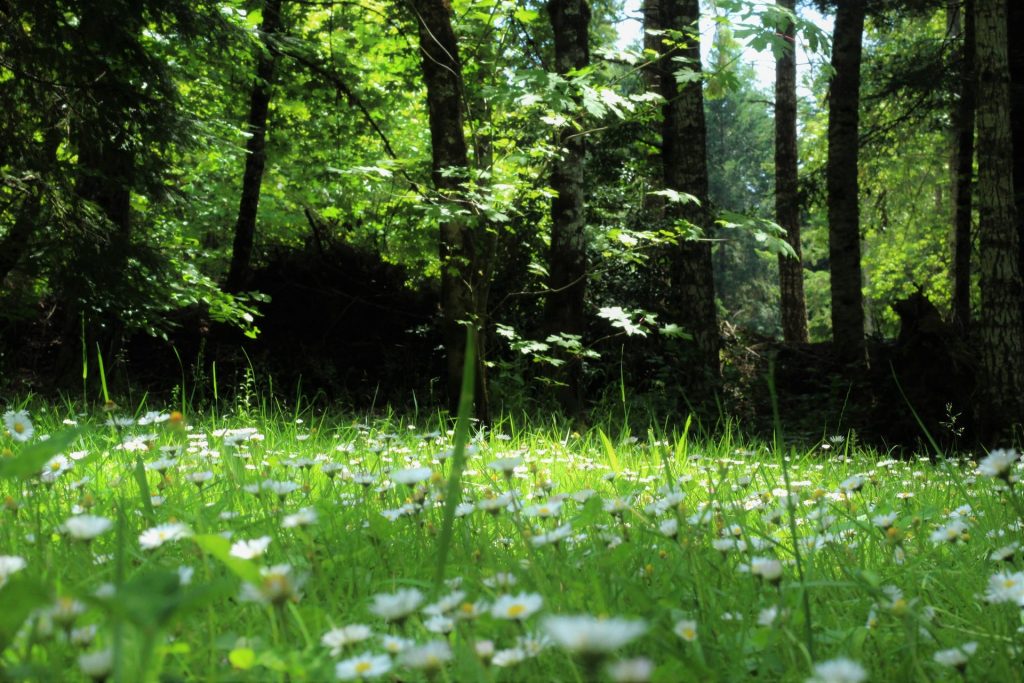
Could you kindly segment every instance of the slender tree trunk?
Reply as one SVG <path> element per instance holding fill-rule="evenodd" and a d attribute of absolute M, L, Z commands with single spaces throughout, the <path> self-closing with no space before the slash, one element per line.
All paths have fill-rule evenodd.
<path fill-rule="evenodd" d="M 997 439 L 1008 444 L 1014 425 L 1019 425 L 1024 414 L 1024 325 L 1019 245 L 1013 189 L 1013 161 L 1010 116 L 1010 82 L 1007 52 L 1007 21 L 1005 0 L 976 0 L 978 95 L 977 117 L 979 174 L 978 183 L 981 309 L 978 324 L 978 348 L 983 374 L 977 415 L 981 437 L 994 445 Z"/>
<path fill-rule="evenodd" d="M 261 187 L 266 161 L 266 130 L 275 66 L 277 59 L 273 42 L 281 27 L 281 14 L 282 0 L 265 0 L 260 31 L 262 44 L 257 57 L 256 74 L 250 95 L 250 106 L 247 124 L 246 158 L 239 209 L 235 227 L 231 262 L 225 284 L 225 290 L 234 292 L 242 290 L 249 275 L 253 249 Z"/>
<path fill-rule="evenodd" d="M 659 54 L 663 51 L 661 31 L 662 27 L 661 0 L 643 0 L 642 8 L 643 48 L 650 53 Z M 652 224 L 659 224 L 663 218 L 665 203 L 664 196 L 645 191 L 641 200 L 643 213 L 647 220 Z M 644 85 L 648 91 L 662 93 L 661 74 L 664 68 L 660 61 L 649 54 L 647 58 L 652 60 L 642 68 L 641 73 Z M 660 150 L 651 150 L 647 159 L 651 172 L 650 178 L 653 185 L 650 189 L 661 189 L 663 180 L 662 164 Z"/>
<path fill-rule="evenodd" d="M 467 144 L 463 127 L 463 91 L 462 70 L 456 37 L 452 26 L 450 6 L 446 0 L 411 0 L 416 17 L 429 114 L 432 150 L 432 171 L 434 185 L 442 196 L 452 203 L 453 213 L 440 223 L 442 341 L 445 347 L 447 366 L 447 395 L 449 407 L 454 413 L 458 405 L 465 354 L 465 321 L 470 322 L 478 331 L 484 311 L 480 310 L 477 298 L 486 288 L 476 247 L 483 245 L 476 232 L 477 216 L 466 216 L 467 207 L 459 205 L 469 172 Z M 477 395 L 477 413 L 487 415 L 486 396 Z M 476 368 L 482 369 L 478 358 Z"/>
<path fill-rule="evenodd" d="M 1017 0 L 1007 3 L 1008 36 L 1015 36 L 1009 41 L 1008 52 L 1010 77 L 1011 83 L 1010 88 L 1011 126 L 1013 145 L 1013 172 L 1015 203 L 1017 214 L 1018 236 L 1021 253 L 1020 260 L 1020 269 L 1024 276 L 1024 42 L 1020 38 L 1024 33 L 1024 3 Z"/>
<path fill-rule="evenodd" d="M 798 172 L 795 26 L 790 21 L 782 32 L 789 48 L 776 58 L 775 107 L 775 195 L 777 223 L 786 229 L 786 240 L 796 253 L 796 258 L 779 256 L 780 304 L 784 341 L 792 343 L 806 343 L 808 339 L 807 318 L 804 291 L 801 241 L 800 236 L 800 210 L 798 186 Z M 776 0 L 779 7 L 795 12 L 795 0 Z"/>
<path fill-rule="evenodd" d="M 115 229 L 103 248 L 109 270 L 116 273 L 127 256 L 132 230 L 131 221 L 130 198 L 135 179 L 135 162 L 132 139 L 128 127 L 132 115 L 119 90 L 123 85 L 112 81 L 105 60 L 108 54 L 117 54 L 124 49 L 124 34 L 132 31 L 136 25 L 141 31 L 141 9 L 137 8 L 128 16 L 116 17 L 124 26 L 113 32 L 108 22 L 114 20 L 109 11 L 98 7 L 82 13 L 79 25 L 84 44 L 95 48 L 82 56 L 84 77 L 89 86 L 89 102 L 81 108 L 82 114 L 74 120 L 73 138 L 77 152 L 76 195 L 97 205 Z"/>
<path fill-rule="evenodd" d="M 835 20 L 832 61 L 834 71 L 829 98 L 827 184 L 829 231 L 829 253 L 831 276 L 831 313 L 834 345 L 838 358 L 847 363 L 859 365 L 865 362 L 864 336 L 865 330 L 861 275 L 858 166 L 859 98 L 861 57 L 865 10 L 863 1 L 839 3 Z"/>
<path fill-rule="evenodd" d="M 700 15 L 699 0 L 660 0 L 662 28 L 686 33 L 688 37 L 661 58 L 660 84 L 665 101 L 662 137 L 662 156 L 665 187 L 695 196 L 700 204 L 672 203 L 665 208 L 669 218 L 689 222 L 701 229 L 705 238 L 710 236 L 709 198 L 706 147 L 706 132 L 701 79 L 679 85 L 674 74 L 681 65 L 674 59 L 682 57 L 693 71 L 701 71 L 700 50 L 697 23 Z M 716 314 L 710 241 L 704 240 L 682 240 L 672 254 L 670 276 L 674 309 L 681 325 L 693 335 L 702 366 L 710 376 L 718 376 L 720 343 Z"/>
<path fill-rule="evenodd" d="M 960 87 L 960 97 L 954 112 L 955 142 L 954 211 L 954 263 L 953 320 L 958 329 L 965 332 L 969 329 L 971 320 L 971 247 L 973 215 L 974 139 L 976 95 L 975 64 L 976 38 L 974 8 L 974 0 L 963 0 L 962 11 L 962 33 Z M 953 4 L 950 10 L 955 17 L 960 16 L 961 8 Z"/>
<path fill-rule="evenodd" d="M 648 32 L 648 28 L 656 32 L 661 25 L 661 17 L 660 0 L 643 0 L 642 8 L 643 40 L 643 47 L 646 52 L 661 53 L 662 38 L 654 32 Z M 660 70 L 659 65 L 655 63 L 645 67 L 642 71 L 643 78 L 648 90 L 656 92 L 660 91 Z"/>
<path fill-rule="evenodd" d="M 574 127 L 565 127 L 557 135 L 556 143 L 563 155 L 555 162 L 551 177 L 551 187 L 557 194 L 552 203 L 552 225 L 549 257 L 550 293 L 547 298 L 544 312 L 546 333 L 552 334 L 563 333 L 582 336 L 584 331 L 584 308 L 587 272 L 584 202 L 584 139 Z M 589 63 L 588 36 L 590 9 L 586 0 L 551 0 L 547 6 L 555 39 L 555 59 L 557 72 L 561 74 L 586 67 Z M 581 404 L 582 361 L 573 357 L 555 376 L 564 385 L 557 395 L 566 415 L 574 415 L 579 412 Z"/>

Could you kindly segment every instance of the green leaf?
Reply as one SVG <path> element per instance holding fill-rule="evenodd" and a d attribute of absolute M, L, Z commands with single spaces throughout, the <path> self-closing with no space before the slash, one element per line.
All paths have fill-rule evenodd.
<path fill-rule="evenodd" d="M 619 462 L 617 458 L 616 450 L 610 439 L 603 431 L 599 429 L 598 433 L 606 454 L 609 460 L 609 463 L 615 473 L 619 473 L 621 469 Z"/>
<path fill-rule="evenodd" d="M 23 623 L 34 610 L 50 602 L 52 598 L 49 591 L 40 583 L 34 579 L 27 576 L 14 575 L 0 591 L 0 651 L 6 651 Z"/>
<path fill-rule="evenodd" d="M 52 436 L 48 439 L 35 443 L 22 449 L 18 455 L 13 458 L 0 460 L 0 478 L 9 478 L 28 479 L 40 473 L 41 469 L 49 459 L 65 450 L 84 430 L 80 428 L 72 428 Z"/>
<path fill-rule="evenodd" d="M 668 323 L 659 328 L 660 334 L 664 336 L 683 339 L 693 339 L 692 335 L 688 333 L 680 326 L 674 323 Z"/>
<path fill-rule="evenodd" d="M 229 661 L 233 668 L 244 671 L 251 669 L 256 663 L 256 653 L 250 648 L 236 648 L 231 651 L 228 656 Z"/>
<path fill-rule="evenodd" d="M 255 585 L 261 584 L 262 579 L 258 567 L 250 561 L 230 555 L 231 542 L 221 536 L 213 534 L 193 536 L 193 539 L 200 548 L 224 564 L 228 569 L 242 580 Z"/>

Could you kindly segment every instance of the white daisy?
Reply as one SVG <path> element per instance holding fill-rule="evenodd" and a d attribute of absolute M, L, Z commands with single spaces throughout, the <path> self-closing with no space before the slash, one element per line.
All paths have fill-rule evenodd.
<path fill-rule="evenodd" d="M 27 411 L 23 410 L 16 411 L 10 410 L 3 414 L 3 420 L 9 434 L 14 441 L 25 442 L 31 439 L 35 431 Z"/>
<path fill-rule="evenodd" d="M 991 603 L 1013 603 L 1024 607 L 1024 572 L 1000 572 L 990 577 L 985 596 L 986 600 Z"/>
<path fill-rule="evenodd" d="M 1019 454 L 1013 449 L 997 449 L 990 452 L 987 457 L 980 462 L 977 469 L 977 473 L 985 477 L 1007 479 L 1014 464 L 1019 459 Z"/>
<path fill-rule="evenodd" d="M 166 542 L 186 538 L 191 535 L 190 529 L 185 525 L 181 523 L 166 523 L 148 529 L 142 532 L 139 537 L 140 546 L 144 549 L 148 550 L 158 548 Z"/>
<path fill-rule="evenodd" d="M 976 652 L 978 645 L 976 642 L 969 642 L 960 646 L 935 652 L 933 658 L 936 663 L 962 671 L 966 666 L 970 657 Z"/>
<path fill-rule="evenodd" d="M 654 664 L 649 658 L 637 658 L 617 661 L 612 663 L 607 666 L 606 670 L 610 679 L 615 683 L 645 683 L 650 680 L 654 670 Z"/>
<path fill-rule="evenodd" d="M 544 600 L 539 594 L 521 593 L 517 595 L 504 595 L 497 598 L 491 608 L 491 614 L 494 618 L 499 619 L 523 621 L 541 609 Z"/>
<path fill-rule="evenodd" d="M 808 679 L 808 683 L 861 683 L 867 679 L 867 673 L 859 663 L 846 658 L 842 657 L 818 663 L 814 667 L 814 676 Z"/>
<path fill-rule="evenodd" d="M 239 600 L 246 602 L 256 602 L 264 604 L 281 605 L 289 601 L 297 601 L 299 597 L 299 589 L 304 581 L 303 577 L 298 576 L 293 568 L 287 564 L 280 564 L 260 569 L 261 580 L 258 585 L 247 582 L 242 583 L 242 590 Z"/>
<path fill-rule="evenodd" d="M 112 648 L 109 648 L 88 653 L 84 653 L 79 656 L 77 661 L 79 668 L 83 675 L 95 681 L 104 681 L 109 677 L 113 670 L 114 661 Z"/>
<path fill-rule="evenodd" d="M 111 520 L 104 517 L 84 514 L 68 518 L 61 527 L 63 531 L 76 540 L 80 540 L 89 541 L 110 530 L 113 524 Z"/>
<path fill-rule="evenodd" d="M 316 510 L 312 508 L 303 508 L 292 514 L 284 516 L 281 526 L 284 528 L 293 528 L 303 526 L 308 526 L 316 523 L 318 518 Z"/>
<path fill-rule="evenodd" d="M 390 657 L 386 655 L 379 655 L 368 652 L 342 661 L 336 665 L 335 674 L 339 680 L 361 680 L 379 677 L 390 671 L 392 665 Z"/>
<path fill-rule="evenodd" d="M 247 560 L 254 559 L 264 554 L 272 540 L 270 536 L 264 536 L 256 539 L 238 541 L 232 544 L 229 555 Z"/>
<path fill-rule="evenodd" d="M 418 609 L 424 598 L 423 594 L 418 589 L 410 588 L 408 589 L 401 589 L 392 594 L 378 594 L 373 597 L 373 601 L 370 607 L 371 612 L 387 621 L 400 621 Z"/>
<path fill-rule="evenodd" d="M 27 565 L 26 560 L 20 556 L 0 555 L 0 589 L 6 584 L 10 576 L 24 569 Z"/>
<path fill-rule="evenodd" d="M 390 479 L 397 484 L 403 484 L 409 486 L 414 486 L 417 484 L 425 482 L 431 478 L 432 472 L 430 468 L 426 467 L 416 467 L 395 471 L 390 474 Z"/>
<path fill-rule="evenodd" d="M 399 663 L 410 668 L 432 671 L 439 670 L 444 664 L 452 659 L 453 655 L 451 648 L 447 641 L 441 640 L 435 640 L 419 646 L 410 647 L 401 652 L 398 658 Z"/>
<path fill-rule="evenodd" d="M 680 620 L 673 626 L 673 632 L 684 641 L 691 642 L 695 641 L 697 637 L 697 622 L 693 620 Z"/>
<path fill-rule="evenodd" d="M 331 656 L 338 656 L 345 647 L 350 644 L 362 642 L 372 637 L 373 633 L 369 626 L 358 624 L 353 624 L 347 626 L 331 629 L 322 636 L 321 640 L 321 644 L 329 648 Z"/>
<path fill-rule="evenodd" d="M 589 655 L 599 655 L 611 652 L 629 643 L 646 632 L 647 626 L 644 621 L 619 618 L 600 619 L 587 615 L 577 616 L 549 616 L 543 620 L 542 625 L 545 632 L 556 644 L 570 652 Z"/>

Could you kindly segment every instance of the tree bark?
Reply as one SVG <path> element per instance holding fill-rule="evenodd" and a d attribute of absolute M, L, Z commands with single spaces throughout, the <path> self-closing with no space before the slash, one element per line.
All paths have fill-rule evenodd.
<path fill-rule="evenodd" d="M 795 25 L 789 21 L 781 33 L 789 46 L 776 60 L 775 103 L 775 193 L 776 217 L 778 224 L 786 230 L 786 242 L 795 250 L 796 258 L 779 255 L 780 305 L 784 341 L 791 343 L 805 343 L 809 340 L 803 278 L 802 255 L 800 236 L 800 210 L 798 186 L 798 171 Z M 779 7 L 795 12 L 795 0 L 776 0 Z"/>
<path fill-rule="evenodd" d="M 643 50 L 655 53 L 661 53 L 661 36 L 654 33 L 649 33 L 647 29 L 657 30 L 661 25 L 661 17 L 660 0 L 643 0 L 642 7 Z M 660 92 L 660 69 L 658 63 L 652 63 L 642 68 L 642 76 L 647 89 L 653 92 Z"/>
<path fill-rule="evenodd" d="M 587 262 L 585 229 L 584 170 L 585 145 L 583 136 L 573 127 L 564 127 L 556 134 L 556 144 L 562 151 L 561 157 L 555 161 L 550 181 L 551 187 L 556 193 L 551 206 L 552 224 L 549 257 L 549 292 L 545 304 L 545 331 L 549 334 L 563 333 L 580 336 L 584 334 L 584 304 L 587 281 Z M 547 7 L 554 35 L 556 71 L 561 74 L 586 67 L 589 63 L 588 37 L 590 10 L 587 0 L 551 0 Z M 562 385 L 557 394 L 563 410 L 570 416 L 578 413 L 581 405 L 582 360 L 573 356 L 556 374 L 555 379 Z"/>
<path fill-rule="evenodd" d="M 969 330 L 971 319 L 971 249 L 973 214 L 974 140 L 976 96 L 975 66 L 976 35 L 974 9 L 974 0 L 963 0 L 960 87 L 960 97 L 954 112 L 955 140 L 954 215 L 954 259 L 953 323 L 963 332 Z M 962 8 L 953 5 L 951 12 L 960 13 Z"/>
<path fill-rule="evenodd" d="M 829 99 L 827 182 L 831 284 L 831 313 L 834 348 L 840 361 L 861 366 L 865 361 L 865 326 L 861 277 L 858 165 L 859 99 L 861 55 L 865 12 L 864 2 L 840 2 L 836 14 L 833 41 L 832 66 L 834 70 Z"/>
<path fill-rule="evenodd" d="M 281 14 L 282 0 L 265 0 L 260 30 L 262 44 L 257 57 L 256 72 L 250 96 L 250 104 L 247 126 L 246 156 L 239 209 L 234 232 L 232 256 L 224 288 L 231 292 L 242 291 L 249 275 L 253 249 L 261 187 L 266 161 L 266 131 L 277 53 L 273 41 L 281 29 Z"/>
<path fill-rule="evenodd" d="M 479 298 L 486 290 L 486 271 L 477 254 L 477 246 L 484 247 L 482 236 L 476 234 L 478 220 L 471 207 L 466 206 L 462 194 L 469 174 L 468 151 L 463 125 L 463 81 L 457 41 L 452 25 L 450 4 L 444 0 L 411 0 L 416 17 L 424 78 L 426 87 L 432 150 L 432 172 L 433 182 L 441 197 L 449 203 L 449 215 L 440 223 L 440 238 L 442 338 L 446 353 L 447 397 L 450 411 L 457 411 L 466 349 L 464 323 L 468 322 L 478 334 L 482 313 Z M 477 382 L 477 415 L 487 417 L 486 391 L 482 396 Z M 476 364 L 479 379 L 483 368 L 478 356 Z"/>
<path fill-rule="evenodd" d="M 1014 200 L 1012 138 L 1010 119 L 1010 80 L 1007 47 L 1006 0 L 976 0 L 978 95 L 977 117 L 979 174 L 978 183 L 981 309 L 978 322 L 978 347 L 983 375 L 977 413 L 980 436 L 990 443 L 1009 443 L 1014 425 L 1019 425 L 1024 413 L 1024 325 L 1019 238 Z"/>
<path fill-rule="evenodd" d="M 1011 126 L 1013 146 L 1013 180 L 1020 252 L 1019 268 L 1024 276 L 1024 42 L 1019 38 L 1024 30 L 1024 3 L 1017 1 L 1007 3 L 1007 35 L 1018 37 L 1009 41 L 1008 50 L 1010 85 Z M 974 0 L 964 0 L 970 2 Z"/>
<path fill-rule="evenodd" d="M 110 236 L 105 251 L 109 258 L 109 263 L 115 270 L 126 255 L 131 235 L 130 193 L 135 180 L 135 161 L 131 137 L 128 127 L 131 120 L 131 107 L 122 91 L 125 85 L 112 76 L 105 61 L 109 55 L 129 51 L 129 46 L 125 45 L 125 35 L 131 35 L 137 25 L 141 31 L 141 9 L 137 8 L 132 15 L 116 18 L 124 24 L 120 30 L 111 31 L 108 22 L 115 18 L 98 8 L 82 13 L 79 26 L 83 45 L 93 48 L 82 56 L 84 76 L 90 87 L 88 104 L 82 107 L 83 114 L 75 120 L 73 137 L 77 153 L 76 194 L 83 199 L 95 203 L 114 227 L 114 234 Z"/>
<path fill-rule="evenodd" d="M 713 270 L 709 237 L 711 225 L 708 207 L 708 183 L 705 122 L 702 83 L 699 79 L 680 85 L 674 74 L 680 67 L 679 58 L 698 73 L 701 69 L 698 22 L 700 14 L 699 0 L 660 0 L 661 28 L 682 32 L 678 43 L 661 55 L 659 80 L 665 103 L 663 111 L 662 152 L 664 182 L 666 187 L 695 196 L 700 204 L 672 202 L 666 208 L 667 218 L 690 222 L 703 232 L 701 240 L 683 240 L 675 247 L 670 266 L 672 306 L 681 325 L 693 335 L 700 363 L 711 377 L 719 374 L 719 337 L 714 296 Z"/>

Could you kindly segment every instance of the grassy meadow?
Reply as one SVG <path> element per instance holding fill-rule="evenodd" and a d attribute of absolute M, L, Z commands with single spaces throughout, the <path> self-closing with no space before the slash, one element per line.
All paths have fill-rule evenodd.
<path fill-rule="evenodd" d="M 85 412 L 34 404 L 9 406 L 0 440 L 3 509 L 0 554 L 0 679 L 48 681 L 453 681 L 1019 681 L 1024 679 L 1022 536 L 1021 462 L 1011 450 L 976 454 L 976 458 L 893 458 L 858 447 L 854 438 L 828 437 L 801 450 L 726 436 L 700 440 L 682 423 L 645 434 L 626 435 L 608 426 L 582 434 L 508 421 L 456 430 L 442 417 L 411 424 L 394 417 L 362 419 L 313 412 L 245 411 L 222 417 L 116 410 Z"/>

